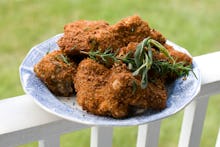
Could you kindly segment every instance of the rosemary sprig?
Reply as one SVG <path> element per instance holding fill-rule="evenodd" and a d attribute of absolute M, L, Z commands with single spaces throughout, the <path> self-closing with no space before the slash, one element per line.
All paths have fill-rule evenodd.
<path fill-rule="evenodd" d="M 69 61 L 68 61 L 67 57 L 62 54 L 60 55 L 64 63 L 67 63 L 65 64 L 70 65 Z"/>
<path fill-rule="evenodd" d="M 156 72 L 162 74 L 166 74 L 170 73 L 171 75 L 175 75 L 179 77 L 180 76 L 185 75 L 183 76 L 188 76 L 190 70 L 191 72 L 192 70 L 191 65 L 187 65 L 186 67 L 184 62 L 179 62 L 174 64 L 168 63 L 170 62 L 158 61 L 154 61 L 154 65 L 153 63 L 152 68 L 156 71 L 158 71 Z"/>
<path fill-rule="evenodd" d="M 60 54 L 56 56 L 55 55 L 56 60 L 62 61 L 68 65 L 70 65 L 70 62 L 69 62 L 67 57 L 65 55 L 61 54 Z"/>
<path fill-rule="evenodd" d="M 148 71 L 152 68 L 162 75 L 168 74 L 169 73 L 174 74 L 178 76 L 186 76 L 188 75 L 190 71 L 192 71 L 195 77 L 197 77 L 196 76 L 192 69 L 190 65 L 186 66 L 185 67 L 185 63 L 181 62 L 176 62 L 173 57 L 169 54 L 168 50 L 161 44 L 155 40 L 149 37 L 145 39 L 136 47 L 136 50 L 134 54 L 132 52 L 128 52 L 124 57 L 119 57 L 117 56 L 117 52 L 114 52 L 110 49 L 106 49 L 104 53 L 98 50 L 94 51 L 84 52 L 86 51 L 80 51 L 81 54 L 83 54 L 87 55 L 92 59 L 100 62 L 106 65 L 112 65 L 113 63 L 122 61 L 123 63 L 127 64 L 127 68 L 131 71 L 132 71 L 133 76 L 141 75 L 141 88 L 144 89 L 147 87 L 148 83 Z M 152 48 L 156 49 L 156 51 L 163 53 L 168 59 L 169 60 L 159 61 L 154 61 L 153 59 L 153 55 Z"/>
<path fill-rule="evenodd" d="M 112 65 L 113 63 L 118 62 L 121 60 L 116 57 L 117 53 L 118 52 L 112 52 L 112 49 L 108 48 L 110 49 L 107 49 L 103 52 L 102 52 L 99 50 L 86 52 L 84 51 L 80 51 L 81 54 L 83 54 L 87 55 L 92 59 L 100 62 L 108 66 Z"/>

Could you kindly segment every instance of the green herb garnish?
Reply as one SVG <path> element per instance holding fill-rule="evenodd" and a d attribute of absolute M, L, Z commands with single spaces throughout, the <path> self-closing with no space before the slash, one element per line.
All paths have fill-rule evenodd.
<path fill-rule="evenodd" d="M 100 50 L 86 52 L 84 51 L 80 51 L 80 53 L 88 55 L 91 59 L 98 61 L 108 66 L 112 65 L 115 62 L 119 62 L 120 60 L 120 59 L 116 57 L 117 53 L 118 52 L 112 52 L 112 49 L 108 48 L 110 49 L 106 49 L 104 52 L 98 51 Z"/>
<path fill-rule="evenodd" d="M 70 63 L 65 55 L 61 54 L 60 54 L 56 56 L 55 55 L 55 59 L 61 61 L 62 61 L 68 65 L 70 65 Z"/>
<path fill-rule="evenodd" d="M 60 55 L 62 59 L 64 62 L 65 63 L 69 65 L 70 65 L 69 61 L 68 61 L 67 57 L 62 54 Z"/>
<path fill-rule="evenodd" d="M 183 62 L 176 62 L 173 57 L 169 54 L 168 50 L 161 44 L 157 41 L 149 37 L 145 39 L 140 43 L 139 43 L 134 54 L 131 52 L 127 53 L 124 57 L 119 57 L 117 56 L 117 52 L 114 53 L 111 49 L 107 49 L 103 52 L 102 52 L 98 50 L 94 51 L 92 50 L 88 52 L 82 51 L 80 51 L 80 53 L 88 55 L 91 59 L 95 60 L 109 66 L 109 65 L 113 65 L 113 63 L 122 61 L 123 63 L 127 64 L 127 68 L 131 71 L 132 71 L 133 76 L 141 76 L 141 88 L 144 89 L 147 87 L 148 83 L 148 71 L 152 68 L 162 75 L 168 74 L 169 73 L 174 74 L 178 76 L 187 76 L 191 70 L 196 78 L 197 78 L 191 67 L 191 65 L 187 65 Z M 153 54 L 152 50 L 153 48 L 157 51 L 164 54 L 167 58 L 167 60 L 161 61 L 153 60 Z"/>
<path fill-rule="evenodd" d="M 135 93 L 137 89 L 137 83 L 134 81 L 132 81 L 132 94 L 136 94 Z"/>

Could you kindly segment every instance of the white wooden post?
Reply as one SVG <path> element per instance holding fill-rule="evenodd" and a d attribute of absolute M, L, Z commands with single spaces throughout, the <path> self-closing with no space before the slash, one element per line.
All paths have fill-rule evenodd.
<path fill-rule="evenodd" d="M 203 125 L 204 121 L 207 107 L 209 97 L 198 98 L 198 96 L 196 100 L 194 100 L 189 106 L 188 105 L 184 111 L 184 115 L 183 120 L 181 132 L 179 142 L 179 147 L 199 147 L 200 143 L 201 133 L 202 135 Z"/>
<path fill-rule="evenodd" d="M 160 131 L 160 127 L 161 121 L 159 120 L 160 121 L 156 121 L 148 124 L 140 125 L 139 125 L 138 129 L 138 133 L 136 147 L 156 147 L 158 146 L 158 142 Z"/>
<path fill-rule="evenodd" d="M 95 126 L 91 128 L 91 140 L 90 147 L 111 147 L 112 145 L 112 140 L 113 128 L 111 127 L 101 127 Z"/>

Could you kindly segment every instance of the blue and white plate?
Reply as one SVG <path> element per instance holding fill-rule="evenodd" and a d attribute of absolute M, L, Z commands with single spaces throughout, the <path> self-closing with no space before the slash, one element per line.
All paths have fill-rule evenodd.
<path fill-rule="evenodd" d="M 197 65 L 193 60 L 193 70 L 197 77 L 197 80 L 191 71 L 186 81 L 181 77 L 168 86 L 168 95 L 167 106 L 164 110 L 160 111 L 147 111 L 143 114 L 124 119 L 116 119 L 109 117 L 97 116 L 86 112 L 81 109 L 77 104 L 74 97 L 70 98 L 62 98 L 54 96 L 41 81 L 39 78 L 37 78 L 33 70 L 34 65 L 40 61 L 44 57 L 48 51 L 59 49 L 56 42 L 64 34 L 59 34 L 33 47 L 29 52 L 23 61 L 20 67 L 20 77 L 23 88 L 26 93 L 32 96 L 36 103 L 45 110 L 53 114 L 72 121 L 92 125 L 115 126 L 120 126 L 137 125 L 146 123 L 162 119 L 170 116 L 176 113 L 182 109 L 192 101 L 198 93 L 200 89 L 201 83 L 201 76 Z M 171 42 L 167 40 L 167 43 L 174 47 L 175 49 L 189 54 L 186 50 Z"/>

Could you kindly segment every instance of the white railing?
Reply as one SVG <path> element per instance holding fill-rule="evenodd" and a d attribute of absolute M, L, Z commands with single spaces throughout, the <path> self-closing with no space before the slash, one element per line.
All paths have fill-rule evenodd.
<path fill-rule="evenodd" d="M 82 129 L 87 128 L 91 128 L 91 140 L 90 147 L 111 147 L 112 143 L 113 127 L 106 127 L 90 126 L 72 122 L 63 119 L 50 114 L 38 107 L 28 95 L 23 95 L 3 100 L 0 101 L 0 147 L 7 147 L 16 146 L 34 141 L 39 141 L 39 147 L 60 147 L 60 135 Z M 190 103 L 184 110 L 184 114 L 179 141 L 179 147 L 198 147 L 200 144 L 200 140 L 203 127 L 204 119 L 206 115 L 206 109 L 208 105 L 209 97 L 215 94 L 220 94 L 220 68 L 218 64 L 220 63 L 220 52 L 217 52 L 200 56 L 194 58 L 198 65 L 202 75 L 202 85 L 201 90 L 193 102 Z M 136 147 L 151 147 L 158 146 L 158 139 L 159 137 L 161 120 L 152 123 L 141 125 L 138 128 L 137 142 Z M 216 147 L 220 147 L 220 128 L 219 131 L 216 142 Z M 220 112 L 220 108 L 216 108 L 216 111 Z"/>

